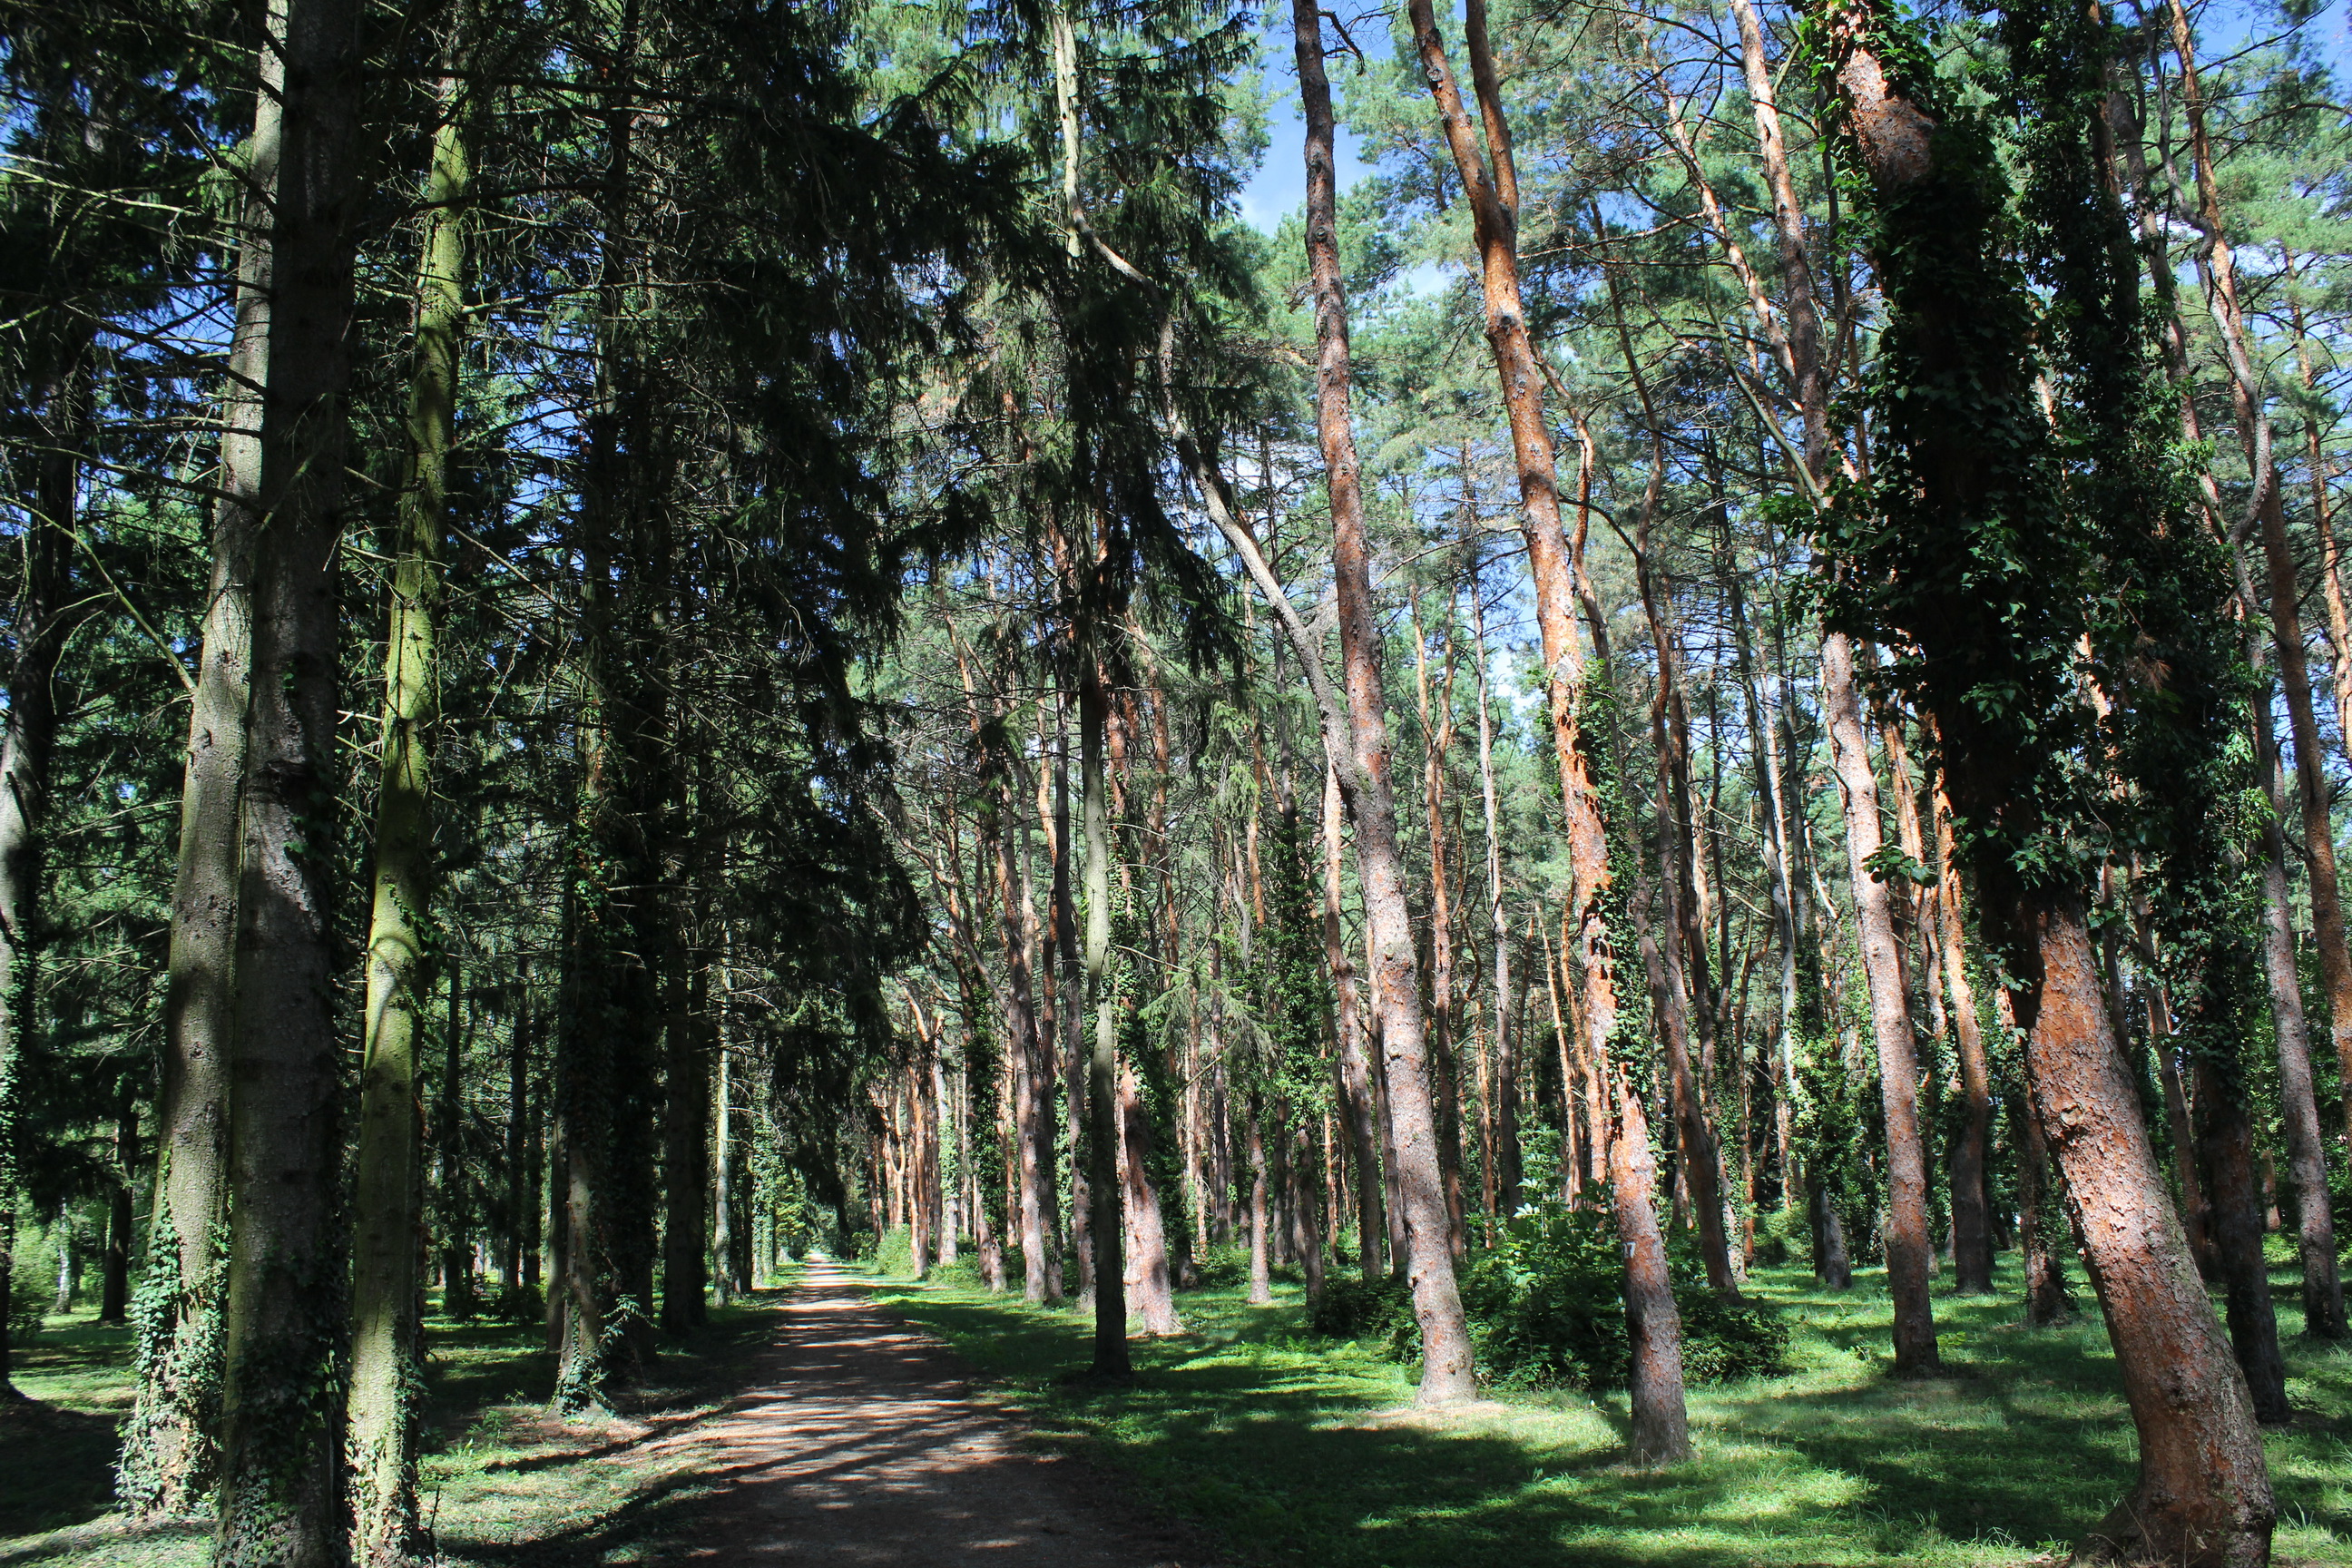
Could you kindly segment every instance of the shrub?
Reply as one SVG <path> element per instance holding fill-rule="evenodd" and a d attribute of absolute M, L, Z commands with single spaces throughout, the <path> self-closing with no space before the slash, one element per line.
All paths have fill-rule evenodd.
<path fill-rule="evenodd" d="M 540 1285 L 530 1283 L 518 1283 L 503 1286 L 489 1306 L 488 1315 L 499 1321 L 519 1326 L 525 1326 L 545 1321 L 546 1306 L 544 1292 Z"/>
<path fill-rule="evenodd" d="M 56 1295 L 57 1251 L 47 1232 L 38 1231 L 20 1217 L 12 1263 L 7 1327 L 11 1344 L 26 1344 L 39 1332 Z"/>
<path fill-rule="evenodd" d="M 1245 1283 L 1248 1274 L 1248 1252 L 1245 1246 L 1229 1244 L 1209 1247 L 1195 1262 L 1200 1289 L 1228 1289 Z"/>
<path fill-rule="evenodd" d="M 1369 1283 L 1355 1276 L 1328 1277 L 1323 1295 L 1313 1306 L 1310 1321 L 1315 1332 L 1328 1338 L 1356 1340 L 1375 1339 L 1392 1342 L 1401 1331 L 1411 1331 L 1417 1354 L 1417 1328 L 1408 1288 L 1403 1280 L 1386 1276 Z"/>
<path fill-rule="evenodd" d="M 1475 1255 L 1459 1278 L 1479 1375 L 1491 1385 L 1533 1388 L 1578 1387 L 1596 1392 L 1626 1387 L 1632 1361 L 1623 1312 L 1622 1271 L 1614 1230 L 1602 1212 L 1571 1210 L 1549 1199 L 1505 1222 L 1498 1245 Z M 1778 1374 L 1786 1369 L 1789 1331 L 1777 1309 L 1757 1300 L 1725 1301 L 1708 1288 L 1693 1258 L 1669 1255 L 1674 1290 L 1683 1321 L 1685 1377 L 1695 1384 Z M 1334 1279 L 1315 1311 L 1312 1326 L 1326 1337 L 1383 1340 L 1392 1358 L 1410 1362 L 1420 1355 L 1420 1332 L 1404 1284 Z"/>
<path fill-rule="evenodd" d="M 906 1226 L 892 1226 L 883 1234 L 872 1257 L 872 1264 L 879 1272 L 895 1277 L 910 1279 L 914 1276 L 911 1231 Z"/>

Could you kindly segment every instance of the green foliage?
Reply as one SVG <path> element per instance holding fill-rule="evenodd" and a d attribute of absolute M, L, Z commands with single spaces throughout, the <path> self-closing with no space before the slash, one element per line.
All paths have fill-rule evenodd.
<path fill-rule="evenodd" d="M 1622 1299 L 1622 1266 L 1613 1230 L 1602 1210 L 1574 1210 L 1549 1198 L 1503 1222 L 1498 1245 L 1475 1254 L 1460 1278 L 1480 1380 L 1488 1385 L 1535 1389 L 1573 1387 L 1595 1393 L 1625 1387 L 1632 1368 Z M 1696 1257 L 1680 1250 L 1669 1255 L 1675 1299 L 1682 1316 L 1685 1377 L 1696 1384 L 1778 1375 L 1789 1370 L 1790 1327 L 1778 1309 L 1760 1300 L 1727 1300 L 1709 1289 Z M 1330 1280 L 1311 1315 L 1315 1331 L 1335 1338 L 1381 1341 L 1393 1358 L 1410 1363 L 1420 1355 L 1420 1331 L 1404 1282 L 1388 1279 L 1368 1284 L 1353 1279 Z"/>
<path fill-rule="evenodd" d="M 1830 123 L 1843 183 L 1888 307 L 1866 393 L 1873 443 L 1869 480 L 1843 479 L 1813 526 L 1814 542 L 1832 567 L 1820 590 L 1828 624 L 1896 652 L 1888 680 L 1937 721 L 1943 753 L 1967 763 L 1948 774 L 1959 851 L 1980 870 L 2018 888 L 2075 885 L 2105 843 L 2098 774 L 2086 763 L 2094 716 L 2080 694 L 2076 653 L 2095 572 L 2091 539 L 2065 505 L 2048 419 L 2033 397 L 2035 309 L 2017 252 L 2011 184 L 1990 119 L 1968 89 L 1940 77 L 1922 32 L 1876 0 L 1809 12 L 1801 47 Z M 1842 101 L 1837 75 L 1858 47 L 1876 54 L 1893 88 L 1934 121 L 1926 172 L 1906 184 L 1878 186 Z"/>
<path fill-rule="evenodd" d="M 907 1226 L 891 1226 L 882 1234 L 870 1255 L 861 1248 L 860 1261 L 870 1260 L 871 1266 L 880 1273 L 895 1278 L 912 1279 L 914 1275 L 911 1230 Z"/>

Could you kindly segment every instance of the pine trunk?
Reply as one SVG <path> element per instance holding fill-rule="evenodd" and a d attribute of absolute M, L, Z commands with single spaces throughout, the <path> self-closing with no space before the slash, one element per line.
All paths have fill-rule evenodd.
<path fill-rule="evenodd" d="M 356 1161 L 349 1421 L 355 1556 L 364 1564 L 404 1563 L 425 1547 L 416 1505 L 416 1391 L 422 1376 L 416 1268 L 422 1168 L 417 1090 L 419 1021 L 435 887 L 430 766 L 439 716 L 436 637 L 450 448 L 454 438 L 459 344 L 464 331 L 465 207 L 471 175 L 463 128 L 453 118 L 436 130 L 418 274 L 415 340 L 408 406 L 409 476 L 398 507 L 386 654 Z M 441 91 L 444 114 L 455 114 L 457 86 L 447 81 Z M 445 1122 L 439 1132 L 450 1159 L 457 1129 Z"/>
<path fill-rule="evenodd" d="M 338 576 L 353 278 L 352 147 L 356 127 L 359 11 L 348 0 L 289 0 L 263 39 L 285 61 L 272 241 L 273 297 L 262 389 L 262 509 L 270 521 L 257 542 L 237 905 L 235 1025 L 230 1037 L 229 1221 L 221 1481 L 216 1555 L 223 1561 L 310 1565 L 340 1563 L 347 1548 L 332 1370 L 347 1324 L 341 1185 L 341 1052 L 333 1018 L 337 956 L 331 912 L 340 700 Z"/>
<path fill-rule="evenodd" d="M 255 129 L 246 159 L 247 186 L 236 226 L 237 263 L 201 656 L 191 710 L 172 908 L 158 1135 L 157 1223 L 151 1228 L 150 1266 L 171 1271 L 170 1337 L 142 1350 L 137 1404 L 123 1451 L 121 1493 L 138 1512 L 166 1519 L 202 1511 L 217 1480 L 223 1271 L 215 1231 L 225 1218 L 238 865 L 237 817 L 245 776 L 245 721 L 249 694 L 254 552 L 261 506 L 261 382 L 267 369 L 274 268 L 269 215 L 282 159 L 283 52 L 260 50 Z M 268 11 L 282 29 L 283 5 Z"/>
<path fill-rule="evenodd" d="M 1124 1237 L 1118 1159 L 1122 1139 L 1117 1084 L 1117 997 L 1110 972 L 1110 834 L 1105 760 L 1108 698 L 1090 636 L 1079 638 L 1080 678 L 1081 802 L 1086 838 L 1086 999 L 1094 1015 L 1092 1048 L 1087 1063 L 1087 1165 L 1089 1189 L 1095 1316 L 1092 1372 L 1097 1378 L 1123 1380 L 1133 1376 L 1127 1342 Z"/>
<path fill-rule="evenodd" d="M 1877 793 L 1855 688 L 1853 646 L 1843 635 L 1829 631 L 1822 638 L 1823 701 L 1843 811 L 1855 918 L 1871 1006 L 1888 1150 L 1889 1204 L 1885 1237 L 1888 1279 L 1895 1304 L 1893 1372 L 1897 1377 L 1931 1375 L 1940 1370 L 1931 1300 L 1935 1259 L 1927 1211 L 1927 1171 L 1916 1111 L 1917 1063 L 1888 889 L 1874 863 L 1884 843 Z"/>
<path fill-rule="evenodd" d="M 2297 605 L 2299 589 L 2276 478 L 2261 506 L 2261 528 L 2269 571 L 2270 615 L 2285 695 L 2302 809 L 2303 858 L 2307 870 L 2313 927 L 2337 1056 L 2352 1059 L 2352 953 L 2347 951 L 2331 820 L 2332 789 L 2320 747 Z M 2290 948 L 2286 970 L 2273 980 L 2273 1009 L 2280 1072 L 2280 1111 L 2295 1191 L 2305 1331 L 2317 1339 L 2339 1340 L 2347 1333 L 2344 1291 L 2338 1269 L 2326 1162 L 2316 1105 L 2310 1050 Z M 2285 791 L 2266 700 L 2258 719 L 2265 774 L 2274 810 L 2284 813 Z M 2284 884 L 2283 836 L 2273 822 L 2265 871 L 2266 892 L 2274 863 Z"/>
<path fill-rule="evenodd" d="M 1447 1207 L 1436 1138 L 1414 951 L 1390 784 L 1387 721 L 1352 416 L 1347 304 L 1339 258 L 1332 113 L 1320 38 L 1320 16 L 1311 0 L 1294 0 L 1294 35 L 1307 121 L 1307 245 L 1317 315 L 1318 437 L 1330 502 L 1348 731 L 1326 739 L 1347 761 L 1343 783 L 1354 817 L 1371 963 L 1369 969 L 1381 1039 L 1403 1226 L 1405 1268 L 1423 1335 L 1423 1363 L 1418 1398 L 1425 1405 L 1468 1398 L 1475 1390 L 1465 1321 L 1453 1266 Z"/>
<path fill-rule="evenodd" d="M 1931 912 L 1937 927 L 1930 938 L 1940 942 L 1942 980 L 1948 992 L 1960 1075 L 1963 1118 L 1958 1135 L 1952 1143 L 1949 1176 L 1956 1291 L 1962 1295 L 1989 1293 L 1992 1289 L 1993 1247 L 1987 1172 L 1992 1101 L 1990 1063 L 1966 960 L 1965 920 L 1949 813 L 1939 778 L 1933 813 L 1938 858 Z"/>

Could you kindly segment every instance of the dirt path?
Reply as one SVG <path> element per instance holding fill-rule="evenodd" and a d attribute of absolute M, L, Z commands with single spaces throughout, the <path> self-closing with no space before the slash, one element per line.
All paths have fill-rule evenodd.
<path fill-rule="evenodd" d="M 677 1442 L 693 1447 L 698 1469 L 725 1479 L 722 1493 L 695 1506 L 688 1559 L 700 1563 L 874 1568 L 1198 1568 L 1202 1556 L 1141 1518 L 1130 1504 L 1076 1464 L 1023 1450 L 1012 1426 L 969 1401 L 961 1366 L 944 1346 L 876 1309 L 859 1277 L 835 1265 L 811 1264 L 787 1309 L 775 1351 L 761 1363 L 762 1382 Z"/>

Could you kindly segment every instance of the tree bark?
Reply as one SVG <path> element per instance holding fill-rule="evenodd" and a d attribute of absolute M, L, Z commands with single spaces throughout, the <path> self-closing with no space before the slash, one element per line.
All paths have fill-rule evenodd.
<path fill-rule="evenodd" d="M 1962 1295 L 1988 1293 L 1992 1289 L 1993 1247 L 1987 1173 L 1991 1109 L 1990 1070 L 1973 988 L 1967 971 L 1964 914 L 1948 807 L 1939 776 L 1932 811 L 1938 856 L 1933 907 L 1940 943 L 1942 980 L 1948 993 L 1961 1081 L 1963 1121 L 1959 1134 L 1951 1146 L 1950 1185 L 1956 1291 Z"/>
<path fill-rule="evenodd" d="M 330 1373 L 345 1327 L 342 1241 L 339 1227 L 341 1059 L 333 1016 L 336 959 L 331 917 L 340 616 L 336 595 L 354 264 L 352 153 L 359 94 L 359 9 L 346 0 L 289 0 L 262 42 L 285 58 L 272 244 L 274 292 L 262 388 L 262 510 L 270 520 L 256 548 L 236 942 L 235 1026 L 230 1039 L 229 1236 L 218 1556 L 223 1562 L 267 1562 L 299 1568 L 341 1562 L 347 1549 Z"/>
<path fill-rule="evenodd" d="M 1343 740 L 1371 955 L 1370 978 L 1379 1019 L 1405 1233 L 1406 1270 L 1423 1334 L 1423 1362 L 1418 1401 L 1429 1405 L 1465 1399 L 1475 1392 L 1467 1331 L 1453 1266 L 1445 1199 L 1435 1140 L 1415 958 L 1388 774 L 1390 748 L 1352 416 L 1347 303 L 1338 252 L 1332 115 L 1320 38 L 1320 16 L 1312 0 L 1294 0 L 1294 35 L 1307 121 L 1307 237 L 1318 331 L 1318 428 L 1332 514 L 1336 585 L 1349 729 L 1345 737 L 1326 731 L 1337 763 Z M 1311 646 L 1300 649 L 1302 659 L 1320 658 Z"/>
<path fill-rule="evenodd" d="M 2255 1418 L 2267 1426 L 2281 1424 L 2291 1418 L 2276 1316 L 2263 1254 L 2264 1206 L 2255 1160 L 2253 1130 L 2242 1083 L 2213 1063 L 2200 1060 L 2195 1069 L 2197 1142 L 2211 1199 L 2215 1246 L 2231 1346 L 2249 1389 Z"/>
<path fill-rule="evenodd" d="M 2266 690 L 2253 711 L 2255 765 L 2263 768 L 2263 785 L 2270 795 L 2270 814 L 2263 824 L 2263 973 L 2270 983 L 2270 1023 L 2279 1056 L 2279 1121 L 2286 1137 L 2286 1162 L 2295 1183 L 2295 1248 L 2303 1258 L 2303 1331 L 2321 1340 L 2345 1339 L 2345 1288 L 2336 1265 L 2336 1207 L 2328 1192 L 2328 1156 L 2319 1126 L 2319 1104 L 2312 1079 L 2312 1037 L 2303 1016 L 2303 982 L 2295 963 L 2295 911 L 2286 872 L 2286 780 L 2279 770 L 2279 749 Z M 2261 1253 L 2261 1229 L 2255 1229 L 2255 1253 Z M 2255 1404 L 2262 1405 L 2261 1383 L 2255 1383 Z M 2218 1211 L 2221 1197 L 2216 1191 L 2210 1203 Z M 2326 814 L 2326 795 L 2322 795 L 2322 819 Z M 2271 1295 L 2265 1273 L 2262 1295 Z M 2280 584 L 2272 580 L 2272 593 L 2276 598 Z"/>
<path fill-rule="evenodd" d="M 1087 1071 L 1087 1163 L 1091 1206 L 1095 1316 L 1092 1370 L 1097 1378 L 1121 1380 L 1133 1376 L 1127 1339 L 1121 1190 L 1118 1176 L 1118 1154 L 1122 1138 L 1117 1088 L 1117 998 L 1109 969 L 1111 848 L 1104 751 L 1108 700 L 1091 636 L 1079 638 L 1079 692 L 1083 816 L 1087 844 L 1086 881 L 1086 995 L 1094 1014 L 1093 1043 Z"/>
<path fill-rule="evenodd" d="M 1832 630 L 1822 638 L 1823 704 L 1844 814 L 1851 884 L 1876 1046 L 1888 1151 L 1889 1205 L 1885 1238 L 1889 1283 L 1894 1300 L 1895 1376 L 1928 1376 L 1940 1371 L 1931 1300 L 1935 1259 L 1927 1211 L 1927 1172 L 1916 1112 L 1917 1059 L 1887 887 L 1872 864 L 1884 844 L 1876 787 L 1854 683 L 1853 653 L 1851 640 Z"/>
<path fill-rule="evenodd" d="M 159 1176 L 149 1258 L 172 1271 L 171 1339 L 142 1356 L 136 1408 L 125 1443 L 121 1490 L 135 1510 L 156 1518 L 185 1517 L 202 1510 L 217 1482 L 223 1273 L 217 1230 L 226 1215 L 230 1036 L 233 1030 L 239 808 L 245 773 L 245 721 L 249 694 L 254 552 L 261 509 L 261 381 L 266 374 L 274 274 L 270 220 L 283 155 L 283 50 L 258 51 L 255 120 L 236 222 L 237 258 L 200 666 L 192 700 L 173 896 L 158 1134 Z M 282 33 L 284 4 L 267 8 Z"/>
<path fill-rule="evenodd" d="M 347 1445 L 352 1467 L 353 1555 L 364 1565 L 405 1563 L 425 1547 L 416 1503 L 417 1416 L 415 1394 L 422 1380 L 417 1194 L 422 1181 L 417 1066 L 419 1025 L 435 882 L 430 773 L 439 716 L 436 625 L 465 305 L 465 210 L 471 174 L 455 79 L 445 79 L 429 174 L 416 292 L 416 323 L 407 414 L 408 481 L 400 497 L 389 613 L 360 1089 Z M 446 1122 L 439 1131 L 449 1158 L 457 1130 Z"/>

